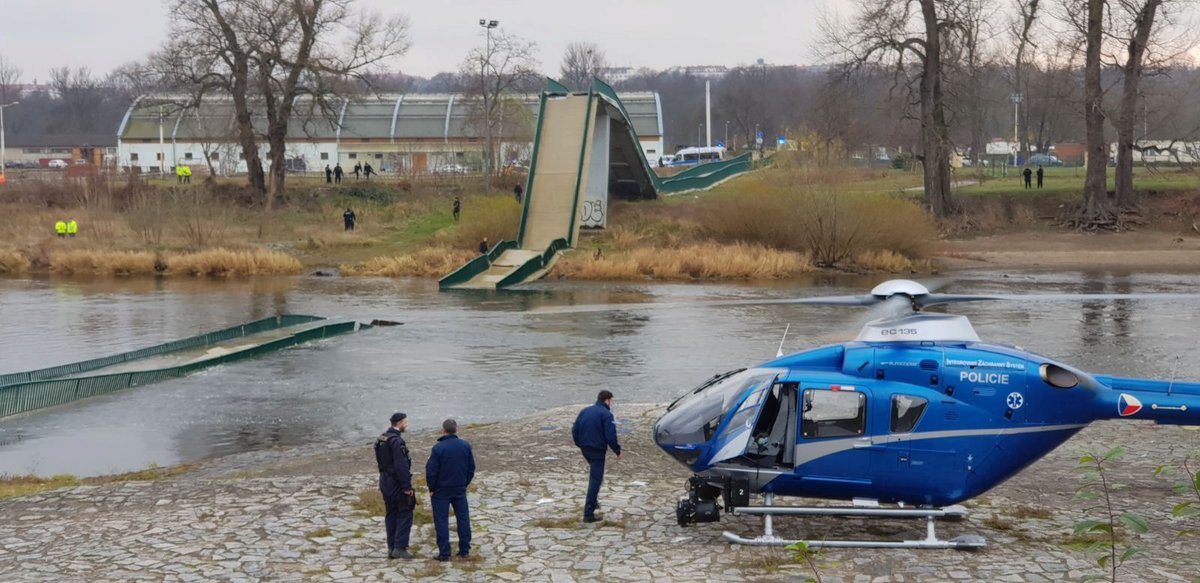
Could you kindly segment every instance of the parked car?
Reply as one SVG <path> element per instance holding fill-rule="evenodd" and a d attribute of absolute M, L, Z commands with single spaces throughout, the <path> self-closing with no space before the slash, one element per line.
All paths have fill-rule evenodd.
<path fill-rule="evenodd" d="M 1033 154 L 1028 161 L 1028 165 L 1043 166 L 1063 166 L 1063 162 L 1055 156 L 1046 154 Z"/>

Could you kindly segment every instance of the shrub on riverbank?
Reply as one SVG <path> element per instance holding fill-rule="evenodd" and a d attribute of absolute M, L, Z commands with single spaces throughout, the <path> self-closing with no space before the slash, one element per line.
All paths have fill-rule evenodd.
<path fill-rule="evenodd" d="M 712 279 L 781 279 L 812 271 L 811 260 L 802 253 L 772 249 L 761 246 L 741 243 L 726 245 L 704 243 L 671 248 L 652 247 L 615 251 L 597 258 L 586 251 L 569 253 L 560 260 L 551 272 L 554 277 L 587 280 L 631 280 L 640 279 L 679 280 Z"/>
<path fill-rule="evenodd" d="M 71 249 L 71 250 L 51 251 L 49 257 L 49 268 L 52 273 L 67 275 L 81 274 L 86 275 L 119 276 L 142 275 L 155 273 L 155 254 L 148 252 L 137 252 Z"/>
<path fill-rule="evenodd" d="M 32 258 L 16 252 L 12 258 L 0 251 L 0 274 L 10 262 L 23 267 L 17 271 L 27 271 L 31 263 L 37 263 L 52 273 L 64 275 L 132 276 L 157 274 L 223 277 L 227 276 L 282 275 L 296 274 L 303 271 L 303 265 L 295 258 L 282 252 L 260 249 L 238 251 L 220 248 L 191 253 L 172 253 L 158 254 L 150 252 L 85 249 L 36 249 Z"/>
<path fill-rule="evenodd" d="M 340 269 L 344 275 L 388 277 L 441 277 L 457 269 L 477 254 L 466 249 L 452 249 L 433 247 L 428 247 L 406 255 L 376 257 L 362 263 L 341 265 Z"/>
<path fill-rule="evenodd" d="M 216 276 L 285 275 L 303 272 L 303 265 L 295 258 L 282 252 L 257 249 L 249 251 L 234 251 L 226 249 L 213 249 L 194 253 L 168 255 L 164 261 L 167 273 L 200 276 Z"/>

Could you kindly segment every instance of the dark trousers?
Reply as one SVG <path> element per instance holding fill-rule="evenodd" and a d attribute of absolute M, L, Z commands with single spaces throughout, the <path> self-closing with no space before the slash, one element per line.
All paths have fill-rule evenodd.
<path fill-rule="evenodd" d="M 449 535 L 449 513 L 452 506 L 455 513 L 458 536 L 458 551 L 460 555 L 466 555 L 470 553 L 472 537 L 467 496 L 464 489 L 460 492 L 451 492 L 443 495 L 440 491 L 431 498 L 431 507 L 436 534 L 436 539 L 440 556 L 451 556 L 451 547 Z"/>
<path fill-rule="evenodd" d="M 345 220 L 344 223 L 344 230 L 349 231 L 353 231 L 354 229 L 354 222 L 351 220 Z"/>
<path fill-rule="evenodd" d="M 1024 180 L 1024 187 L 1027 189 L 1031 188 L 1031 183 L 1030 178 L 1026 177 Z"/>
<path fill-rule="evenodd" d="M 598 507 L 598 494 L 603 480 L 605 464 L 606 452 L 602 450 L 598 452 L 590 450 L 582 450 L 583 455 L 589 466 L 589 480 L 584 509 L 584 517 L 592 517 Z"/>
<path fill-rule="evenodd" d="M 413 521 L 413 512 L 409 505 L 409 497 L 397 488 L 386 488 L 381 485 L 381 491 L 383 495 L 386 510 L 385 521 L 385 526 L 387 530 L 388 549 L 407 549 L 409 545 L 410 532 Z"/>
<path fill-rule="evenodd" d="M 1042 188 L 1043 186 L 1043 177 L 1039 176 L 1037 179 L 1037 188 Z"/>

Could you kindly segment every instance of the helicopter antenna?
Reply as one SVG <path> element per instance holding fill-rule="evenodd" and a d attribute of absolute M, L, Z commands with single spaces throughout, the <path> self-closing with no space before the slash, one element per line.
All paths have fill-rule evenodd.
<path fill-rule="evenodd" d="M 786 339 L 787 334 L 790 329 L 790 322 L 785 329 L 785 331 L 778 348 L 776 357 L 778 358 L 783 356 L 782 347 Z"/>
<path fill-rule="evenodd" d="M 1176 377 L 1178 366 L 1181 359 L 1181 355 L 1177 355 L 1177 358 L 1172 370 L 1166 394 L 1169 398 L 1172 394 L 1172 390 L 1174 381 Z"/>

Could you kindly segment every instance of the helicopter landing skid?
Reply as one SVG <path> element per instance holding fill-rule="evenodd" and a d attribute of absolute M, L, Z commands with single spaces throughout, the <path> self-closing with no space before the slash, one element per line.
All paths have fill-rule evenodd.
<path fill-rule="evenodd" d="M 962 535 L 946 541 L 936 537 L 935 518 L 961 519 L 968 513 L 964 507 L 956 505 L 943 508 L 900 508 L 896 509 L 849 507 L 773 507 L 773 495 L 767 493 L 765 506 L 732 508 L 733 513 L 762 515 L 764 519 L 764 534 L 754 538 L 746 538 L 727 531 L 723 532 L 723 538 L 731 543 L 755 546 L 785 546 L 802 542 L 807 543 L 809 548 L 901 548 L 924 549 L 976 549 L 986 546 L 986 540 L 977 535 Z M 791 540 L 780 538 L 774 534 L 772 517 L 776 515 L 801 516 L 820 516 L 921 517 L 927 519 L 926 538 L 922 540 L 888 541 L 856 540 Z"/>

